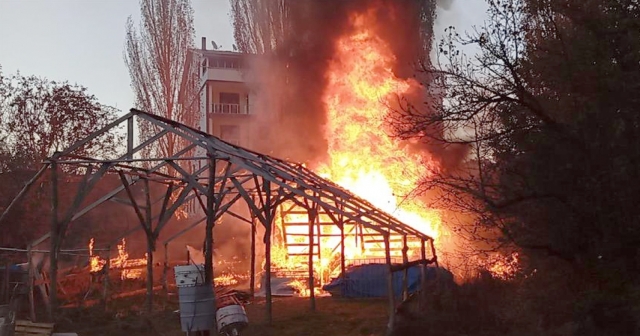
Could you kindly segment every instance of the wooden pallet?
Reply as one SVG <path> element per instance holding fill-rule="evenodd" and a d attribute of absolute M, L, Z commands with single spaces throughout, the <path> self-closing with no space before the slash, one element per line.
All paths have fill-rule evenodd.
<path fill-rule="evenodd" d="M 34 323 L 30 321 L 24 320 L 15 320 L 15 336 L 48 336 L 52 335 L 54 327 L 54 323 Z"/>

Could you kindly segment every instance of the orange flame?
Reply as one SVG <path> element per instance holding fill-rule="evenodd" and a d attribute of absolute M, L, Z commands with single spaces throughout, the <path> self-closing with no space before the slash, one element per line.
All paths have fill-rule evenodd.
<path fill-rule="evenodd" d="M 510 255 L 503 256 L 501 255 L 495 255 L 489 258 L 485 262 L 485 268 L 496 278 L 503 280 L 509 280 L 514 278 L 520 271 L 519 254 L 514 252 Z"/>
<path fill-rule="evenodd" d="M 121 280 L 130 279 L 137 279 L 142 277 L 142 271 L 141 267 L 147 265 L 147 252 L 144 258 L 134 259 L 129 259 L 129 255 L 126 249 L 126 241 L 123 237 L 121 243 L 117 245 L 118 253 L 118 257 L 111 259 L 111 264 L 113 268 L 121 268 Z"/>
<path fill-rule="evenodd" d="M 142 277 L 142 271 L 141 267 L 147 265 L 147 253 L 144 258 L 136 259 L 129 259 L 129 255 L 126 250 L 126 242 L 123 237 L 121 244 L 117 245 L 118 252 L 118 256 L 109 260 L 111 269 L 121 269 L 121 280 L 128 279 L 137 279 Z M 95 241 L 92 237 L 89 242 L 90 268 L 90 272 L 97 272 L 102 270 L 106 263 L 106 261 L 99 256 L 93 254 Z"/>
<path fill-rule="evenodd" d="M 106 263 L 107 262 L 100 257 L 101 256 L 94 255 L 94 242 L 95 244 L 94 238 L 91 238 L 88 246 L 89 250 L 90 272 L 94 273 L 97 272 L 101 271 Z"/>
<path fill-rule="evenodd" d="M 421 201 L 408 197 L 422 178 L 428 177 L 428 168 L 434 164 L 428 156 L 410 153 L 408 144 L 391 136 L 385 120 L 394 99 L 420 86 L 415 80 L 398 79 L 393 70 L 396 59 L 386 42 L 374 33 L 376 18 L 374 10 L 354 14 L 351 18 L 352 30 L 335 41 L 335 53 L 326 73 L 327 83 L 322 99 L 327 110 L 327 121 L 324 132 L 328 145 L 328 160 L 312 164 L 320 175 L 333 181 L 418 230 L 435 238 L 442 237 L 441 219 L 438 212 L 428 209 Z M 308 215 L 284 214 L 276 218 L 276 228 L 287 232 L 282 243 L 273 245 L 272 254 L 273 264 L 284 272 L 298 274 L 297 280 L 290 283 L 303 296 L 309 296 L 306 274 L 309 250 L 309 225 L 286 225 L 286 223 L 308 223 Z M 313 236 L 322 235 L 320 247 L 314 247 L 314 270 L 321 283 L 340 271 L 340 264 L 335 262 L 341 242 L 340 229 L 334 225 L 319 225 L 313 228 Z M 384 257 L 384 246 L 373 239 L 371 248 L 356 239 L 344 239 L 345 259 L 368 259 Z M 410 241 L 408 255 L 419 255 L 420 242 Z M 392 244 L 396 258 L 403 243 L 397 240 Z M 320 215 L 319 223 L 332 223 L 326 215 Z M 293 205 L 284 203 L 284 209 Z"/>
<path fill-rule="evenodd" d="M 428 210 L 422 202 L 408 197 L 422 178 L 428 175 L 428 166 L 433 165 L 429 157 L 410 153 L 407 149 L 407 144 L 391 136 L 385 122 L 392 100 L 408 92 L 410 88 L 420 86 L 415 80 L 398 79 L 392 71 L 396 60 L 388 45 L 368 27 L 375 27 L 375 13 L 371 11 L 352 15 L 353 33 L 339 39 L 336 43 L 336 53 L 327 73 L 328 84 L 323 98 L 328 114 L 325 132 L 328 143 L 329 160 L 320 166 L 320 173 L 422 232 L 436 238 L 440 235 L 440 218 L 437 212 Z"/>

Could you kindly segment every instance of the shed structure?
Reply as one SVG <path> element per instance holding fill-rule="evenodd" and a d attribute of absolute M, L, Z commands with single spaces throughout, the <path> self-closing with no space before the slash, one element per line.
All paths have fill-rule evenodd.
<path fill-rule="evenodd" d="M 133 209 L 147 238 L 148 252 L 154 251 L 159 233 L 176 211 L 187 202 L 193 202 L 202 209 L 205 216 L 182 229 L 181 234 L 204 221 L 206 225 L 205 250 L 205 277 L 207 282 L 213 282 L 212 254 L 214 241 L 213 228 L 217 220 L 230 212 L 230 207 L 239 201 L 247 204 L 251 218 L 243 219 L 253 226 L 253 255 L 255 259 L 255 225 L 262 225 L 264 230 L 266 284 L 271 284 L 271 236 L 277 209 L 286 204 L 307 214 L 309 229 L 309 280 L 311 309 L 315 309 L 313 272 L 314 241 L 319 241 L 320 230 L 314 230 L 315 225 L 327 225 L 327 219 L 341 230 L 343 244 L 346 225 L 367 231 L 367 238 L 383 243 L 389 274 L 389 327 L 393 327 L 395 303 L 392 282 L 392 274 L 418 264 L 426 265 L 437 261 L 433 238 L 402 222 L 363 199 L 315 173 L 301 164 L 287 161 L 239 147 L 191 127 L 147 112 L 133 109 L 128 113 L 96 132 L 51 156 L 0 217 L 0 222 L 11 209 L 47 171 L 51 179 L 51 205 L 53 210 L 50 232 L 31 244 L 35 246 L 48 240 L 50 247 L 50 312 L 54 314 L 57 303 L 56 295 L 57 259 L 69 224 L 101 204 L 122 194 L 128 195 L 127 202 Z M 70 206 L 61 210 L 58 203 L 58 186 L 60 173 L 82 175 L 82 180 Z M 100 179 L 112 173 L 120 178 L 122 184 L 88 205 L 84 199 Z M 89 147 L 100 148 L 100 142 L 106 137 L 123 135 L 125 139 L 121 153 L 106 153 L 92 157 L 83 155 Z M 159 183 L 167 189 L 162 202 L 152 201 L 147 191 L 145 201 L 135 200 L 131 185 L 141 184 L 148 192 L 150 183 Z M 163 157 L 148 151 L 155 142 L 175 143 L 172 156 Z M 146 138 L 135 141 L 135 124 L 143 125 L 154 132 Z M 407 240 L 420 245 L 420 257 L 409 262 Z M 399 242 L 402 263 L 392 263 L 392 241 Z M 271 287 L 266 285 L 267 319 L 272 318 Z M 148 284 L 148 304 L 151 309 L 153 283 Z M 160 210 L 154 215 L 151 210 L 153 204 L 159 204 Z M 342 269 L 344 274 L 344 253 L 342 253 Z M 149 259 L 148 268 L 154 267 Z M 252 269 L 252 282 L 256 272 Z M 168 244 L 175 236 L 163 243 Z"/>

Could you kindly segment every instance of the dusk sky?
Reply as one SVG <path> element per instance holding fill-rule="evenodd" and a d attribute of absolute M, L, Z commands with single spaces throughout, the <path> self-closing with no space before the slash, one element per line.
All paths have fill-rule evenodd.
<path fill-rule="evenodd" d="M 128 71 L 125 65 L 123 56 L 126 20 L 130 15 L 139 23 L 139 6 L 136 0 L 111 0 L 105 1 L 89 0 L 0 0 L 0 65 L 5 76 L 19 71 L 24 75 L 35 75 L 55 80 L 65 80 L 85 86 L 104 104 L 116 107 L 125 111 L 133 106 L 133 98 Z M 196 45 L 200 45 L 200 38 L 205 35 L 209 41 L 213 40 L 224 49 L 231 49 L 233 42 L 233 33 L 230 21 L 228 0 L 192 0 L 195 13 Z M 483 0 L 456 0 L 448 11 L 440 10 L 436 30 L 441 32 L 444 27 L 455 25 L 459 31 L 467 30 L 473 25 L 481 24 L 485 17 L 485 5 Z"/>

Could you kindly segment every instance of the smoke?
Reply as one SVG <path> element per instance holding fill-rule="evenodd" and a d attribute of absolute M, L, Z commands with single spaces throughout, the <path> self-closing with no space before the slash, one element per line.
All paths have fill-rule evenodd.
<path fill-rule="evenodd" d="M 445 10 L 449 10 L 451 7 L 454 1 L 455 0 L 437 0 L 437 6 Z"/>
<path fill-rule="evenodd" d="M 265 54 L 251 59 L 249 75 L 256 76 L 247 81 L 256 84 L 253 91 L 257 93 L 255 120 L 252 133 L 256 139 L 256 150 L 294 161 L 311 163 L 324 161 L 328 149 L 323 127 L 326 121 L 326 109 L 322 100 L 327 83 L 326 75 L 330 62 L 334 61 L 336 40 L 354 29 L 351 20 L 353 14 L 373 11 L 376 18 L 373 30 L 389 47 L 395 57 L 394 73 L 399 79 L 412 80 L 413 86 L 401 98 L 406 103 L 422 109 L 421 113 L 428 114 L 438 97 L 430 94 L 428 86 L 432 78 L 420 71 L 422 65 L 431 66 L 431 50 L 434 43 L 434 28 L 437 14 L 451 7 L 453 0 L 426 0 L 408 1 L 386 0 L 326 0 L 322 1 L 284 1 L 285 9 L 274 13 L 275 9 L 254 13 L 252 17 L 260 21 L 254 27 L 273 25 L 274 17 L 280 17 L 278 29 L 272 29 L 269 41 L 276 41 L 264 47 Z M 418 142 L 406 142 L 406 149 L 422 154 L 426 154 L 443 169 L 454 169 L 466 156 L 468 148 L 459 146 L 443 146 L 439 143 L 422 141 Z M 248 37 L 252 28 L 235 22 L 236 38 Z M 442 137 L 444 129 L 432 127 L 420 130 L 436 137 Z M 391 108 L 402 112 L 401 106 L 392 104 Z M 249 45 L 251 41 L 238 41 L 239 45 Z M 238 29 L 245 29 L 244 34 L 238 34 Z M 249 52 L 262 49 L 254 46 Z M 261 40 L 254 35 L 252 41 Z M 280 33 L 274 37 L 274 30 Z"/>
<path fill-rule="evenodd" d="M 250 268 L 251 246 L 251 224 L 226 214 L 215 225 L 213 234 L 214 240 L 213 258 L 214 262 L 214 270 L 216 274 L 220 274 L 232 271 L 239 274 L 244 272 L 248 272 Z M 205 229 L 205 224 L 204 222 L 181 235 L 177 239 L 173 240 L 169 246 L 169 256 L 172 261 L 182 261 L 187 262 L 187 251 L 192 262 L 197 263 L 205 262 L 203 252 L 206 234 Z M 231 211 L 246 218 L 250 217 L 244 205 L 239 202 L 231 207 Z M 178 231 L 184 229 L 186 223 L 181 223 L 173 228 L 175 232 L 168 230 L 165 231 L 161 240 L 174 235 Z M 185 221 L 190 222 L 196 219 L 194 218 Z"/>
<path fill-rule="evenodd" d="M 322 160 L 328 151 L 323 128 L 326 121 L 325 107 L 321 99 L 327 84 L 326 71 L 334 56 L 335 40 L 352 29 L 350 19 L 353 13 L 376 10 L 377 26 L 373 28 L 380 37 L 387 42 L 397 59 L 394 71 L 399 78 L 410 78 L 416 76 L 416 66 L 420 60 L 428 59 L 433 39 L 433 25 L 437 0 L 404 1 L 388 0 L 328 0 L 323 1 L 284 1 L 281 8 L 265 6 L 246 9 L 249 13 L 243 18 L 238 6 L 234 6 L 234 13 L 237 44 L 246 52 L 265 50 L 264 54 L 249 61 L 250 69 L 248 73 L 256 77 L 247 81 L 256 84 L 251 90 L 257 94 L 253 102 L 256 113 L 252 132 L 256 150 L 300 162 L 311 162 Z M 246 23 L 249 19 L 258 20 L 252 27 Z M 250 5 L 254 0 L 234 0 Z M 256 27 L 270 27 L 268 34 Z M 258 47 L 255 41 L 263 41 Z"/>

